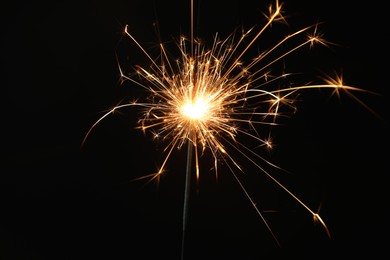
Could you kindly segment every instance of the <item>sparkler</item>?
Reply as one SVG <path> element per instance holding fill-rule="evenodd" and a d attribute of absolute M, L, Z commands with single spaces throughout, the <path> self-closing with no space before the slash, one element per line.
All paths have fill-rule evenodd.
<path fill-rule="evenodd" d="M 199 159 L 205 151 L 209 151 L 213 158 L 216 177 L 219 173 L 219 161 L 223 162 L 227 169 L 233 176 L 278 245 L 280 244 L 262 212 L 239 178 L 238 172 L 244 171 L 232 154 L 236 153 L 255 166 L 260 173 L 264 174 L 312 215 L 314 221 L 320 223 L 329 237 L 331 237 L 329 229 L 319 214 L 311 209 L 289 189 L 285 186 L 263 166 L 267 165 L 281 170 L 281 168 L 262 157 L 259 152 L 254 151 L 249 144 L 242 143 L 238 140 L 240 136 L 248 138 L 260 146 L 272 150 L 271 133 L 273 126 L 278 125 L 278 118 L 289 115 L 285 111 L 296 111 L 295 96 L 298 92 L 310 89 L 329 89 L 338 96 L 343 91 L 357 99 L 351 92 L 364 90 L 344 85 L 341 76 L 325 77 L 324 84 L 314 85 L 289 85 L 281 88 L 281 81 L 295 75 L 287 73 L 273 75 L 271 67 L 299 49 L 317 44 L 326 46 L 331 43 L 324 40 L 318 32 L 318 24 L 307 26 L 284 37 L 269 49 L 248 60 L 245 56 L 261 36 L 276 22 L 286 22 L 282 12 L 282 4 L 277 1 L 269 6 L 269 11 L 265 25 L 259 29 L 255 26 L 244 32 L 238 37 L 234 32 L 223 40 L 216 34 L 211 47 L 205 46 L 200 39 L 194 39 L 193 12 L 193 0 L 191 0 L 191 35 L 189 39 L 182 35 L 176 42 L 180 55 L 177 60 L 170 57 L 165 44 L 159 44 L 160 55 L 156 58 L 148 53 L 130 32 L 127 25 L 123 31 L 147 58 L 150 63 L 148 67 L 136 65 L 136 72 L 138 79 L 125 74 L 118 62 L 121 78 L 142 88 L 151 95 L 144 101 L 136 101 L 117 105 L 107 112 L 94 123 L 88 131 L 82 143 L 83 145 L 93 129 L 104 119 L 116 111 L 126 107 L 140 107 L 143 115 L 139 122 L 139 128 L 143 131 L 152 133 L 154 138 L 167 142 L 164 150 L 165 156 L 157 172 L 143 176 L 137 179 L 159 180 L 175 149 L 181 149 L 186 143 L 187 147 L 186 180 L 184 197 L 182 255 L 184 251 L 184 239 L 188 215 L 190 176 L 194 160 L 196 179 L 200 178 Z M 290 42 L 296 38 L 300 38 L 300 43 L 294 43 L 290 46 Z"/>

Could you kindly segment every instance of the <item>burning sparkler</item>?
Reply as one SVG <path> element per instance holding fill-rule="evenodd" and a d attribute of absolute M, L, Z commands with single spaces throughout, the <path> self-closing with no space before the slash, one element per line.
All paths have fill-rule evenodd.
<path fill-rule="evenodd" d="M 236 153 L 243 157 L 288 194 L 312 215 L 315 221 L 320 223 L 330 238 L 330 232 L 323 219 L 268 171 L 264 165 L 280 169 L 244 143 L 238 142 L 238 136 L 246 137 L 267 149 L 272 149 L 271 136 L 272 127 L 278 124 L 279 117 L 286 115 L 285 109 L 295 111 L 295 93 L 310 89 L 329 89 L 338 94 L 341 90 L 352 96 L 351 91 L 362 91 L 361 89 L 344 85 L 341 76 L 324 79 L 325 84 L 313 85 L 291 85 L 280 87 L 281 80 L 294 76 L 284 72 L 278 75 L 272 75 L 271 66 L 300 49 L 318 44 L 329 45 L 317 31 L 318 24 L 305 27 L 286 36 L 269 49 L 248 60 L 244 59 L 248 51 L 272 24 L 279 21 L 286 22 L 282 12 L 282 4 L 277 1 L 270 6 L 265 25 L 259 29 L 256 26 L 242 33 L 239 37 L 234 33 L 222 40 L 216 33 L 212 46 L 208 47 L 193 36 L 193 0 L 191 0 L 191 39 L 181 36 L 176 43 L 181 56 L 173 60 L 168 54 L 166 45 L 160 44 L 160 54 L 158 59 L 149 54 L 129 31 L 128 26 L 125 27 L 124 32 L 147 58 L 151 64 L 147 67 L 136 65 L 136 72 L 140 79 L 126 75 L 119 64 L 121 78 L 129 81 L 142 88 L 151 95 L 144 102 L 138 101 L 117 105 L 97 120 L 88 131 L 82 143 L 84 144 L 93 129 L 104 119 L 115 111 L 127 107 L 138 107 L 142 109 L 143 116 L 139 121 L 139 128 L 144 132 L 148 131 L 167 143 L 164 151 L 165 156 L 157 172 L 137 179 L 157 180 L 163 173 L 167 163 L 175 150 L 187 145 L 187 161 L 183 216 L 183 246 L 187 220 L 190 178 L 193 160 L 195 167 L 196 180 L 200 178 L 199 159 L 203 152 L 208 151 L 213 155 L 215 174 L 218 175 L 218 165 L 221 160 L 233 176 L 278 245 L 279 242 L 261 211 L 238 177 L 237 171 L 243 171 L 239 163 L 231 154 Z M 289 47 L 290 40 L 302 37 L 301 42 Z"/>

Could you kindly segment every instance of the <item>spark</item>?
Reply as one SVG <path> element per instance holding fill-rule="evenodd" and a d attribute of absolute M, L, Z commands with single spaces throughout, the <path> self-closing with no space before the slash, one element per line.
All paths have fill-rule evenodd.
<path fill-rule="evenodd" d="M 146 51 L 126 25 L 123 31 L 146 57 L 150 61 L 148 66 L 136 65 L 137 78 L 126 75 L 118 62 L 121 79 L 127 80 L 143 89 L 150 95 L 144 102 L 138 101 L 117 105 L 97 120 L 88 131 L 82 142 L 83 145 L 93 129 L 107 116 L 124 107 L 141 107 L 142 116 L 139 120 L 139 129 L 151 133 L 152 137 L 165 142 L 164 157 L 159 168 L 155 173 L 138 178 L 141 179 L 158 180 L 165 171 L 166 164 L 172 156 L 175 149 L 180 149 L 188 142 L 188 164 L 194 154 L 197 182 L 200 177 L 199 159 L 205 151 L 211 152 L 214 162 L 215 176 L 218 177 L 220 160 L 233 176 L 278 245 L 280 244 L 264 214 L 241 181 L 239 173 L 244 171 L 233 154 L 238 154 L 257 168 L 259 174 L 264 174 L 278 187 L 283 190 L 312 215 L 314 222 L 321 224 L 330 239 L 331 233 L 324 221 L 319 214 L 311 209 L 287 187 L 280 182 L 265 166 L 270 166 L 276 169 L 283 169 L 264 158 L 258 151 L 252 148 L 253 142 L 267 149 L 273 149 L 272 134 L 273 127 L 279 125 L 279 119 L 297 111 L 296 96 L 299 92 L 311 89 L 329 89 L 339 97 L 341 91 L 356 98 L 351 92 L 365 90 L 345 85 L 340 75 L 326 77 L 323 84 L 308 84 L 298 85 L 282 83 L 285 79 L 295 77 L 293 73 L 272 74 L 272 67 L 293 53 L 306 47 L 311 48 L 318 44 L 326 46 L 330 45 L 318 31 L 319 23 L 305 27 L 285 36 L 269 49 L 250 59 L 245 58 L 249 51 L 272 24 L 277 22 L 288 23 L 282 13 L 283 4 L 277 1 L 269 6 L 265 24 L 260 28 L 254 26 L 238 37 L 234 32 L 222 40 L 216 33 L 211 46 L 207 46 L 199 39 L 194 39 L 192 22 L 190 40 L 182 35 L 175 43 L 180 54 L 178 58 L 169 57 L 166 44 L 159 44 L 159 55 L 155 57 Z M 246 143 L 240 142 L 242 137 L 252 141 Z M 291 41 L 297 37 L 299 41 Z"/>

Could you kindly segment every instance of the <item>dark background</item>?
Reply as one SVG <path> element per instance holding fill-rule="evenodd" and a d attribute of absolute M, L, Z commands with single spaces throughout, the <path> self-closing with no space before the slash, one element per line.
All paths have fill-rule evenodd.
<path fill-rule="evenodd" d="M 3 130 L 1 188 L 1 259 L 179 259 L 180 255 L 186 149 L 174 153 L 167 166 L 167 172 L 158 185 L 144 181 L 130 182 L 134 178 L 153 172 L 163 160 L 162 145 L 135 128 L 138 114 L 132 109 L 123 110 L 123 114 L 110 117 L 96 128 L 81 150 L 80 145 L 90 126 L 101 116 L 103 110 L 143 93 L 131 84 L 120 85 L 116 54 L 123 63 L 147 65 L 149 61 L 128 38 L 123 38 L 123 28 L 127 23 L 132 34 L 149 50 L 159 41 L 151 24 L 158 22 L 162 41 L 170 41 L 181 34 L 189 35 L 189 1 L 93 1 L 11 2 L 2 14 L 1 39 L 2 85 L 6 92 L 1 122 Z M 386 182 L 388 171 L 389 124 L 386 103 L 388 99 L 388 60 L 389 32 L 384 8 L 367 2 L 326 0 L 322 1 L 286 1 L 284 10 L 291 27 L 275 26 L 275 37 L 318 21 L 325 22 L 320 27 L 325 39 L 338 44 L 329 48 L 319 47 L 290 56 L 286 61 L 287 70 L 303 72 L 304 81 L 318 81 L 316 77 L 322 73 L 343 72 L 346 84 L 378 93 L 354 93 L 380 116 L 375 115 L 347 95 L 330 97 L 330 91 L 309 91 L 302 94 L 297 113 L 275 131 L 274 142 L 278 145 L 265 157 L 293 173 L 287 177 L 276 173 L 296 195 L 314 211 L 320 208 L 320 214 L 328 226 L 332 237 L 328 238 L 322 226 L 314 224 L 311 214 L 275 185 L 249 170 L 242 180 L 278 237 L 281 247 L 277 245 L 229 172 L 221 167 L 218 182 L 209 170 L 210 158 L 202 158 L 202 177 L 196 194 L 195 183 L 191 190 L 188 232 L 186 239 L 186 259 L 282 259 L 291 258 L 310 259 L 358 256 L 373 259 L 386 254 L 388 228 L 386 208 L 389 194 Z M 202 1 L 196 12 L 197 35 L 210 42 L 217 31 L 224 38 L 236 28 L 263 25 L 262 11 L 266 12 L 270 1 Z M 272 37 L 259 39 L 254 49 L 270 48 L 273 42 Z"/>

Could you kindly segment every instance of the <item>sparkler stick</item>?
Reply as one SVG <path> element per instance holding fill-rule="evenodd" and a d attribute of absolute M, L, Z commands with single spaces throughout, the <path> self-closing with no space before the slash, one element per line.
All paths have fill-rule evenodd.
<path fill-rule="evenodd" d="M 191 178 L 192 158 L 193 148 L 192 141 L 193 133 L 191 133 L 187 142 L 188 143 L 186 169 L 184 199 L 183 205 L 182 232 L 182 236 L 181 259 L 184 260 L 185 242 L 185 238 L 187 226 L 187 222 L 189 207 L 190 185 Z M 193 16 L 194 12 L 193 7 L 193 0 L 190 0 L 190 25 L 191 37 L 190 41 L 191 47 L 191 59 L 195 58 L 194 57 L 194 20 Z"/>
<path fill-rule="evenodd" d="M 190 137 L 187 142 L 188 147 L 187 150 L 186 174 L 184 197 L 183 211 L 182 236 L 181 260 L 182 259 L 184 259 L 185 239 L 186 232 L 189 207 L 190 185 L 191 174 L 193 149 L 192 138 L 193 134 L 192 134 L 188 137 Z"/>

